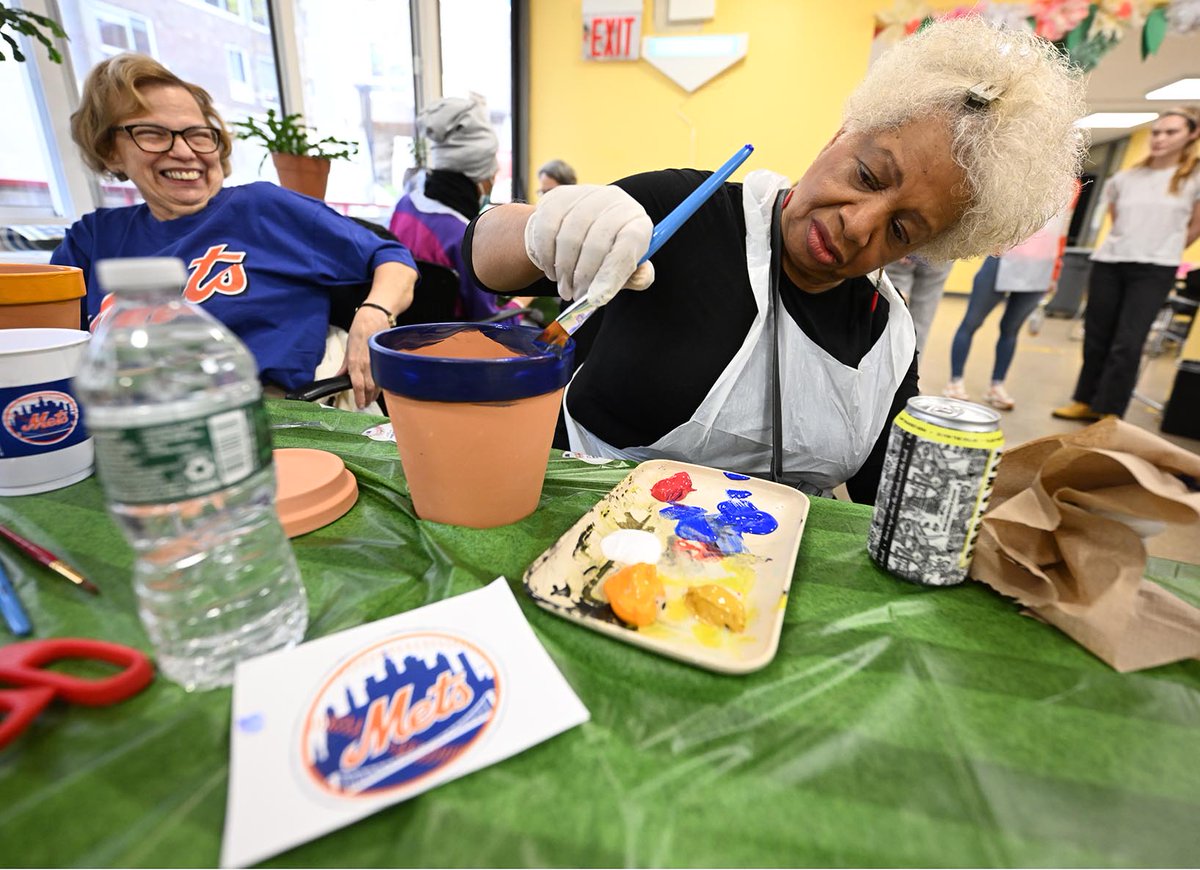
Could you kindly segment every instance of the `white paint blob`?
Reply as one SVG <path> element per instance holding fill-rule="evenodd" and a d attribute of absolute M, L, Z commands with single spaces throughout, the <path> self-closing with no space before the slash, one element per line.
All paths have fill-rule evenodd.
<path fill-rule="evenodd" d="M 656 535 L 650 532 L 636 529 L 620 529 L 604 537 L 601 543 L 601 551 L 606 558 L 616 562 L 630 564 L 642 562 L 656 565 L 662 553 L 662 546 Z"/>

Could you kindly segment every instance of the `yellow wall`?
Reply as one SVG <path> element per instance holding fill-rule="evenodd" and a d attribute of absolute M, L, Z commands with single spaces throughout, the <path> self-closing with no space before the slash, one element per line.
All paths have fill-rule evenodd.
<path fill-rule="evenodd" d="M 734 176 L 737 181 L 754 168 L 769 168 L 796 179 L 840 126 L 842 102 L 868 69 L 876 9 L 892 9 L 893 0 L 746 0 L 718 2 L 716 19 L 694 26 L 655 30 L 654 0 L 644 1 L 642 31 L 645 36 L 708 33 L 749 33 L 748 56 L 690 94 L 643 60 L 632 62 L 583 61 L 581 0 L 530 0 L 531 75 L 529 179 L 548 159 L 561 158 L 574 166 L 582 183 L 606 183 L 632 173 L 670 167 L 716 168 L 746 141 L 754 144 L 757 150 Z M 957 263 L 946 286 L 952 292 L 968 292 L 980 259 Z M 957 0 L 935 0 L 929 7 L 950 8 Z"/>
<path fill-rule="evenodd" d="M 635 172 L 671 167 L 716 168 L 746 141 L 757 149 L 733 180 L 756 168 L 768 168 L 797 178 L 839 127 L 842 101 L 866 71 L 874 27 L 874 11 L 891 0 L 802 0 L 723 0 L 717 4 L 717 18 L 700 26 L 655 31 L 653 1 L 644 2 L 642 35 L 691 35 L 699 33 L 749 33 L 748 56 L 689 94 L 645 61 L 599 62 L 582 60 L 582 16 L 580 0 L 530 0 L 531 73 L 529 178 L 549 158 L 562 158 L 575 167 L 582 183 L 606 183 Z"/>

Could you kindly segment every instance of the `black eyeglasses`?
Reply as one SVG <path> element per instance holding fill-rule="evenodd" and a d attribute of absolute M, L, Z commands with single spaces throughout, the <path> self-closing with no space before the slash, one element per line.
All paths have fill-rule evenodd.
<path fill-rule="evenodd" d="M 170 151 L 174 144 L 175 137 L 181 137 L 196 154 L 205 154 L 217 151 L 221 142 L 220 132 L 217 128 L 206 126 L 191 127 L 181 130 L 170 130 L 162 126 L 146 124 L 117 126 L 112 129 L 127 132 L 138 148 L 149 153 L 164 153 Z"/>

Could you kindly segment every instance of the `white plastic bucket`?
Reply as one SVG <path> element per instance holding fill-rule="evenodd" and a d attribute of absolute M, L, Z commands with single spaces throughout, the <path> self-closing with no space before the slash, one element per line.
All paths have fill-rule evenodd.
<path fill-rule="evenodd" d="M 0 496 L 26 495 L 52 490 L 78 482 L 91 474 L 93 466 L 93 444 L 85 429 L 79 404 L 74 393 L 72 381 L 80 366 L 90 337 L 89 333 L 82 330 L 51 328 L 0 329 Z"/>

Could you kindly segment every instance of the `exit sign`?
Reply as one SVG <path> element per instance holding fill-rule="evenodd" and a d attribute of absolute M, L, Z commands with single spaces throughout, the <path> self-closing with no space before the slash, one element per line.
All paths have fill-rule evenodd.
<path fill-rule="evenodd" d="M 585 60 L 607 61 L 612 60 L 636 60 L 639 56 L 641 21 L 642 16 L 641 5 L 631 8 L 630 0 L 583 0 L 583 55 Z"/>

